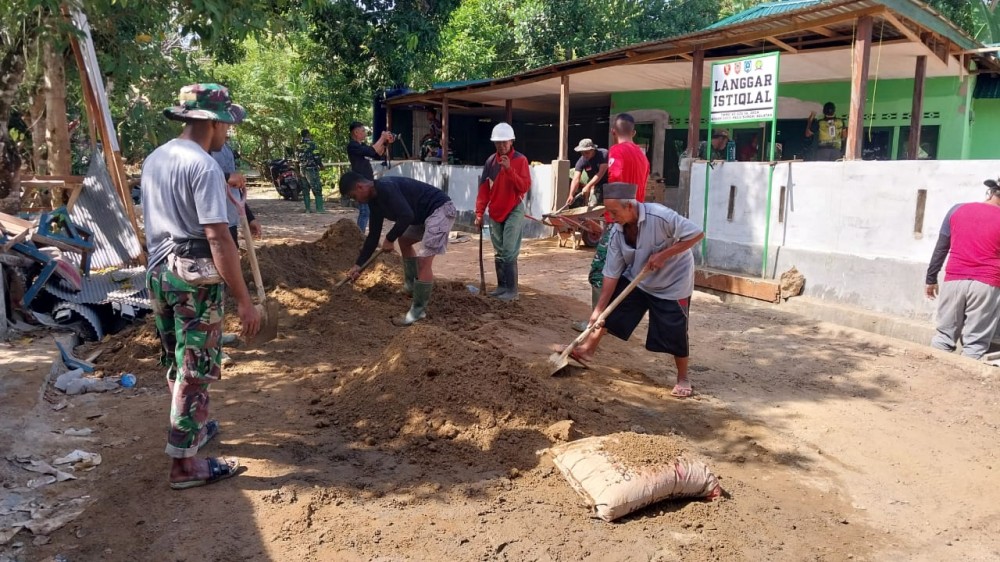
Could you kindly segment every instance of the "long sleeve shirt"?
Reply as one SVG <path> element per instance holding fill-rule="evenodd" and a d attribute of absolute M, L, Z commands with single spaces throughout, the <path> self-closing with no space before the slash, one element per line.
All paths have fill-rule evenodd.
<path fill-rule="evenodd" d="M 500 164 L 496 153 L 492 154 L 487 160 L 481 176 L 475 211 L 477 219 L 482 219 L 487 209 L 492 219 L 498 222 L 504 222 L 510 213 L 524 198 L 531 186 L 531 179 L 527 158 L 519 152 L 511 151 L 510 156 L 510 169 L 505 169 Z"/>

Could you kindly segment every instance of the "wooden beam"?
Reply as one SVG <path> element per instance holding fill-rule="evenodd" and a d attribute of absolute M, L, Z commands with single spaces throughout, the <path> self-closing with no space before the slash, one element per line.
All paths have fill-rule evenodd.
<path fill-rule="evenodd" d="M 685 53 L 682 53 L 678 54 L 678 57 L 687 61 L 694 61 L 693 57 L 689 54 Z"/>
<path fill-rule="evenodd" d="M 689 156 L 696 159 L 700 157 L 698 153 L 700 125 L 702 108 L 702 100 L 704 76 L 704 51 L 700 49 L 696 49 L 693 54 L 690 95 L 688 139 L 687 143 Z"/>
<path fill-rule="evenodd" d="M 725 272 L 697 268 L 695 272 L 695 286 L 731 294 L 742 296 L 777 304 L 780 300 L 780 283 L 774 280 L 751 278 Z"/>
<path fill-rule="evenodd" d="M 866 101 L 872 34 L 873 16 L 864 16 L 858 19 L 855 35 L 855 43 L 853 51 L 851 90 L 850 108 L 848 118 L 848 133 L 845 160 L 856 160 L 861 159 Z"/>
<path fill-rule="evenodd" d="M 808 27 L 807 30 L 811 31 L 817 34 L 822 35 L 826 37 L 839 37 L 839 34 L 823 26 Z"/>
<path fill-rule="evenodd" d="M 559 159 L 564 160 L 568 160 L 569 142 L 569 75 L 561 76 L 560 94 L 559 153 Z"/>
<path fill-rule="evenodd" d="M 449 138 L 449 115 L 450 111 L 449 102 L 449 98 L 445 96 L 442 99 L 442 128 L 441 151 L 441 164 L 445 166 L 448 162 Z"/>
<path fill-rule="evenodd" d="M 505 121 L 509 124 L 513 125 L 513 100 L 508 98 L 505 102 Z"/>
<path fill-rule="evenodd" d="M 920 147 L 921 124 L 923 112 L 923 102 L 926 71 L 927 55 L 917 56 L 914 79 L 914 85 L 907 153 L 908 158 L 914 160 L 918 159 Z"/>
<path fill-rule="evenodd" d="M 774 37 L 766 37 L 766 40 L 771 43 L 790 53 L 796 53 L 799 51 L 790 45 Z"/>
<path fill-rule="evenodd" d="M 917 33 L 904 24 L 904 23 L 890 12 L 886 12 L 881 15 L 882 19 L 889 23 L 898 31 L 911 41 L 916 43 L 923 44 L 923 42 Z"/>

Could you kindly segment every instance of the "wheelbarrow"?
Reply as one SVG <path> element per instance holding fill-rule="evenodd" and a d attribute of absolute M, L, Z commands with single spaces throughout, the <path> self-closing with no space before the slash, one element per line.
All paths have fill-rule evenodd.
<path fill-rule="evenodd" d="M 554 228 L 559 238 L 559 247 L 565 247 L 570 244 L 575 251 L 582 244 L 588 247 L 597 247 L 604 230 L 604 218 L 605 208 L 602 204 L 594 207 L 563 208 L 553 213 L 543 215 L 541 219 L 529 216 L 526 217 Z"/>

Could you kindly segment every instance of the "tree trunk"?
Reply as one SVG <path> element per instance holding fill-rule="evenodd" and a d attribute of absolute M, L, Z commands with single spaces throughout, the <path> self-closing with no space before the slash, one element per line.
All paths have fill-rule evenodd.
<path fill-rule="evenodd" d="M 7 199 L 9 195 L 18 196 L 20 188 L 19 172 L 21 164 L 21 160 L 16 145 L 9 136 L 8 122 L 13 100 L 24 78 L 26 62 L 23 56 L 23 37 L 17 37 L 13 43 L 1 45 L 5 50 L 0 61 L 0 201 Z"/>
<path fill-rule="evenodd" d="M 65 67 L 63 50 L 58 44 L 54 45 L 47 41 L 43 49 L 45 65 L 44 81 L 45 85 L 46 141 L 48 152 L 48 173 L 54 175 L 71 175 L 72 161 L 69 137 L 66 103 L 66 90 Z"/>
<path fill-rule="evenodd" d="M 32 143 L 32 150 L 33 168 L 35 175 L 47 175 L 46 124 L 46 90 L 45 81 L 39 80 L 31 99 L 29 110 L 29 125 Z"/>

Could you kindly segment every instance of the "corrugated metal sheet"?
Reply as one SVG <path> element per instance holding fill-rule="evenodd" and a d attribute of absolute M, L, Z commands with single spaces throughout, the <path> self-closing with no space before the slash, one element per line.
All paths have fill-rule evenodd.
<path fill-rule="evenodd" d="M 88 278 L 84 278 L 81 291 L 73 292 L 65 289 L 53 282 L 46 283 L 43 287 L 45 291 L 67 302 L 81 304 L 93 304 L 122 303 L 145 309 L 151 308 L 145 283 L 146 268 L 142 267 L 136 267 L 97 274 L 93 274 Z"/>
<path fill-rule="evenodd" d="M 972 96 L 977 99 L 1000 99 L 1000 76 L 985 74 L 981 74 L 977 76 L 975 89 Z"/>
<path fill-rule="evenodd" d="M 85 179 L 83 188 L 70 215 L 74 222 L 85 227 L 94 233 L 92 241 L 94 245 L 90 266 L 92 271 L 129 266 L 137 263 L 141 252 L 140 242 L 132 227 L 121 202 L 118 197 L 103 158 L 99 153 L 95 152 L 91 157 L 91 162 Z M 71 253 L 66 256 L 74 260 L 79 266 L 79 256 Z"/>
<path fill-rule="evenodd" d="M 772 17 L 787 12 L 807 8 L 823 3 L 826 0 L 782 0 L 773 2 L 763 3 L 728 17 L 709 26 L 705 29 L 713 29 L 746 22 L 761 18 Z"/>

